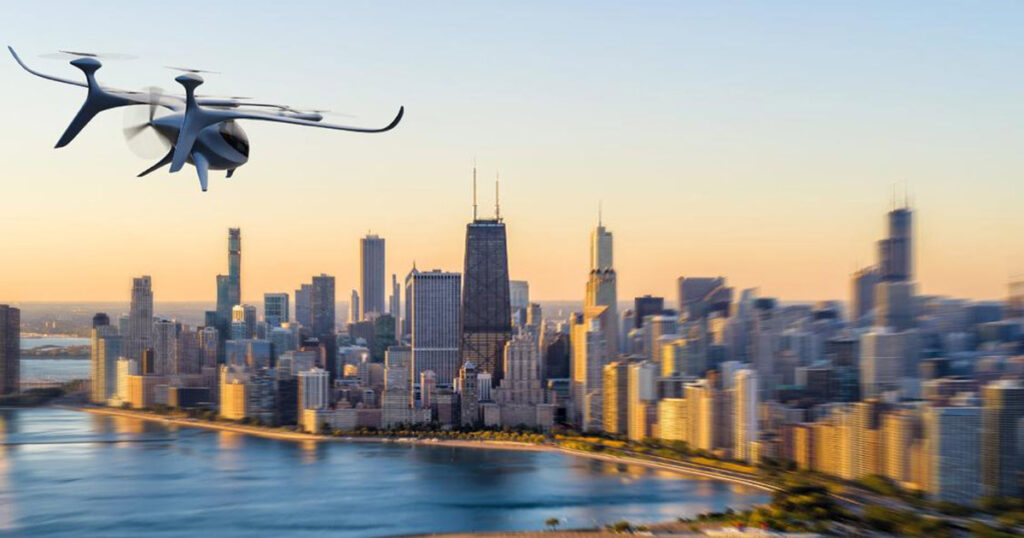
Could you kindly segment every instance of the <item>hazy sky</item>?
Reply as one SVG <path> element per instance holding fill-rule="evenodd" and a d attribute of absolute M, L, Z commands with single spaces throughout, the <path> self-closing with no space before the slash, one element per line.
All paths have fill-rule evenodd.
<path fill-rule="evenodd" d="M 272 124 L 245 124 L 254 153 L 230 181 L 217 172 L 204 195 L 190 165 L 175 176 L 162 171 L 140 180 L 133 177 L 151 163 L 136 157 L 122 141 L 123 112 L 114 110 L 94 120 L 69 148 L 51 148 L 85 97 L 83 90 L 31 77 L 3 53 L 0 72 L 0 303 L 36 300 L 127 300 L 132 275 L 151 274 L 157 300 L 215 300 L 214 274 L 226 271 L 226 228 L 239 225 L 243 232 L 243 298 L 253 300 L 266 291 L 290 291 L 320 271 L 336 275 L 339 300 L 358 284 L 358 238 L 370 230 L 387 238 L 389 271 L 404 275 L 412 265 L 461 271 L 465 224 L 471 215 L 470 171 L 474 157 L 479 164 L 482 213 L 492 211 L 494 173 L 500 171 L 512 277 L 528 280 L 537 299 L 581 299 L 586 278 L 588 234 L 602 199 L 606 225 L 614 232 L 620 299 L 647 292 L 675 298 L 674 279 L 681 275 L 725 275 L 733 284 L 790 300 L 847 298 L 853 267 L 872 262 L 894 185 L 909 184 L 916 216 L 918 278 L 922 292 L 982 298 L 1003 298 L 1009 274 L 1024 271 L 1024 74 L 1024 4 L 1017 2 L 722 2 L 690 3 L 552 2 L 246 2 L 3 2 L 0 35 L 40 70 L 77 77 L 70 65 L 36 56 L 62 48 L 129 53 L 140 59 L 108 63 L 99 73 L 102 82 L 129 89 L 158 84 L 175 91 L 170 64 L 222 71 L 207 77 L 206 93 L 249 96 L 353 114 L 335 121 L 381 126 L 404 104 L 406 119 L 392 133 L 363 135 Z"/>

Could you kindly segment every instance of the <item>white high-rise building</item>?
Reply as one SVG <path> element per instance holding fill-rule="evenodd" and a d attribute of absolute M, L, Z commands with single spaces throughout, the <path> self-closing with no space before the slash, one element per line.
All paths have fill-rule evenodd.
<path fill-rule="evenodd" d="M 130 358 L 141 361 L 143 351 L 151 346 L 151 342 L 153 330 L 153 299 L 152 282 L 150 276 L 143 276 L 133 279 L 127 336 L 127 346 L 126 355 Z"/>
<path fill-rule="evenodd" d="M 928 466 L 926 482 L 926 491 L 933 500 L 950 502 L 966 505 L 974 504 L 981 492 L 981 431 L 982 407 L 932 407 L 924 411 L 924 434 Z"/>
<path fill-rule="evenodd" d="M 611 361 L 607 344 L 608 327 L 614 323 L 613 313 L 606 306 L 592 306 L 586 308 L 583 314 L 574 314 L 571 323 L 570 336 L 572 353 L 570 374 L 571 378 L 570 392 L 572 401 L 573 413 L 570 419 L 576 424 L 589 429 L 600 430 L 603 426 L 603 418 L 597 413 L 603 408 L 598 400 L 603 399 L 603 367 Z M 592 401 L 586 401 L 589 394 Z"/>
<path fill-rule="evenodd" d="M 385 314 L 385 239 L 372 234 L 360 239 L 360 258 L 361 262 L 360 285 L 361 308 L 358 310 L 359 318 L 350 320 L 351 322 L 366 320 L 368 314 L 374 313 L 379 316 Z"/>
<path fill-rule="evenodd" d="M 734 413 L 734 459 L 748 461 L 752 459 L 751 443 L 758 441 L 758 390 L 757 375 L 755 371 L 750 369 L 742 369 L 735 372 L 733 379 Z"/>
<path fill-rule="evenodd" d="M 327 371 L 319 368 L 313 368 L 309 370 L 298 372 L 298 384 L 299 410 L 312 409 L 325 409 L 329 403 L 328 393 L 329 383 L 329 375 Z"/>
<path fill-rule="evenodd" d="M 422 373 L 429 370 L 434 372 L 438 383 L 449 386 L 458 375 L 460 366 L 459 349 L 461 334 L 461 274 L 435 270 L 422 272 L 414 269 L 406 278 L 408 310 L 410 317 L 410 341 L 412 353 L 411 377 L 418 380 Z"/>
<path fill-rule="evenodd" d="M 628 436 L 630 440 L 641 441 L 653 435 L 652 427 L 655 422 L 657 397 L 656 382 L 658 375 L 658 365 L 651 361 L 640 361 L 628 365 L 628 386 L 627 390 L 628 408 Z"/>

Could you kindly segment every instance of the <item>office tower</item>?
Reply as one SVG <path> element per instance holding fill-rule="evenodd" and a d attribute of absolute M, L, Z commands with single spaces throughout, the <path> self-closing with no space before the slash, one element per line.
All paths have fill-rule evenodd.
<path fill-rule="evenodd" d="M 392 346 L 386 351 L 385 360 L 384 383 L 384 391 L 381 399 L 382 427 L 386 428 L 398 425 L 416 423 L 421 421 L 413 416 L 412 403 L 412 382 L 410 377 L 411 355 L 411 349 L 404 346 Z"/>
<path fill-rule="evenodd" d="M 109 317 L 106 313 L 100 312 L 94 315 L 92 319 L 92 328 L 94 329 L 98 327 L 105 326 L 110 326 L 110 321 Z"/>
<path fill-rule="evenodd" d="M 613 263 L 613 237 L 611 232 L 606 230 L 599 215 L 598 226 L 591 232 L 590 243 L 590 270 L 586 287 L 584 307 L 595 307 L 602 306 L 608 309 L 608 318 L 604 325 L 606 331 L 604 338 L 607 349 L 606 354 L 609 360 L 614 360 L 619 354 L 618 332 L 617 287 L 617 278 Z"/>
<path fill-rule="evenodd" d="M 647 359 L 661 364 L 661 345 L 663 344 L 662 337 L 667 336 L 678 338 L 678 324 L 675 316 L 665 315 L 658 315 L 648 316 L 642 329 L 643 333 L 643 356 Z"/>
<path fill-rule="evenodd" d="M 335 328 L 336 324 L 335 309 L 335 280 L 333 276 L 323 274 L 313 277 L 310 297 L 311 319 L 311 334 L 318 339 L 321 345 L 325 346 L 326 355 L 325 366 L 332 380 L 340 374 L 337 365 L 337 347 L 335 339 Z"/>
<path fill-rule="evenodd" d="M 153 329 L 153 339 L 152 346 L 154 353 L 154 373 L 158 375 L 166 375 L 172 373 L 174 360 L 177 354 L 178 335 L 181 329 L 181 325 L 172 320 L 161 319 L 154 322 Z"/>
<path fill-rule="evenodd" d="M 477 377 L 478 402 L 493 402 L 492 393 L 492 375 L 486 372 L 481 373 L 477 372 Z"/>
<path fill-rule="evenodd" d="M 707 377 L 685 385 L 685 399 L 687 403 L 687 440 L 691 447 L 706 450 L 714 450 L 732 447 L 733 425 L 732 400 L 728 392 L 720 389 L 715 372 L 711 371 Z"/>
<path fill-rule="evenodd" d="M 713 310 L 724 311 L 727 316 L 732 299 L 732 288 L 726 287 L 726 281 L 724 277 L 679 277 L 677 281 L 678 285 L 678 303 L 680 314 L 691 320 L 703 319 Z"/>
<path fill-rule="evenodd" d="M 360 312 L 361 306 L 360 297 L 357 290 L 352 290 L 350 296 L 349 307 L 347 317 L 350 324 L 358 323 L 360 320 Z"/>
<path fill-rule="evenodd" d="M 574 314 L 570 322 L 570 348 L 572 353 L 571 370 L 571 395 L 573 407 L 572 422 L 586 429 L 597 431 L 603 427 L 601 408 L 603 384 L 603 368 L 612 360 L 606 341 L 609 326 L 615 326 L 611 311 L 605 305 L 585 307 L 583 314 Z"/>
<path fill-rule="evenodd" d="M 204 326 L 199 333 L 199 343 L 198 341 L 201 368 L 215 368 L 218 362 L 219 344 L 220 339 L 218 330 L 212 326 Z"/>
<path fill-rule="evenodd" d="M 17 393 L 20 389 L 20 310 L 6 305 L 0 305 L 0 394 Z"/>
<path fill-rule="evenodd" d="M 1019 432 L 1024 418 L 1024 387 L 1019 380 L 1004 379 L 990 383 L 982 388 L 982 395 L 984 404 L 982 422 L 982 442 L 981 451 L 983 495 L 994 497 L 1021 497 L 1020 478 L 1024 465 L 1021 455 L 1021 448 L 1018 444 L 1022 438 Z"/>
<path fill-rule="evenodd" d="M 295 349 L 296 345 L 296 340 L 295 335 L 292 331 L 291 327 L 276 327 L 270 331 L 268 337 L 272 346 L 272 353 L 275 359 L 284 353 Z"/>
<path fill-rule="evenodd" d="M 389 304 L 388 313 L 394 318 L 395 326 L 395 334 L 396 340 L 401 341 L 402 337 L 402 328 L 401 295 L 401 288 L 398 282 L 396 274 L 392 274 L 392 290 L 389 299 Z"/>
<path fill-rule="evenodd" d="M 690 352 L 687 339 L 678 335 L 666 335 L 658 339 L 661 349 L 659 358 L 661 375 L 665 377 L 680 375 L 699 375 L 704 372 L 699 372 L 697 363 Z"/>
<path fill-rule="evenodd" d="M 236 335 L 233 331 L 231 339 L 249 339 L 257 337 L 256 331 L 257 325 L 257 311 L 255 306 L 246 304 L 245 305 L 239 304 L 232 307 L 232 326 L 237 323 L 241 323 L 241 335 Z"/>
<path fill-rule="evenodd" d="M 967 505 L 975 503 L 981 491 L 981 424 L 981 407 L 958 406 L 954 407 L 931 407 L 924 411 L 924 425 L 927 462 L 926 490 L 930 499 Z"/>
<path fill-rule="evenodd" d="M 890 210 L 887 216 L 888 228 L 888 236 L 878 242 L 879 266 L 880 280 L 885 281 L 903 281 L 912 280 L 913 276 L 912 249 L 912 210 L 907 206 Z"/>
<path fill-rule="evenodd" d="M 304 409 L 325 409 L 329 403 L 329 375 L 325 370 L 318 368 L 311 368 L 313 369 L 297 372 L 298 384 L 298 412 L 300 417 Z"/>
<path fill-rule="evenodd" d="M 644 320 L 647 316 L 660 315 L 665 311 L 664 304 L 664 298 L 660 297 L 654 297 L 650 295 L 645 295 L 644 297 L 634 297 L 633 322 L 633 328 L 639 329 L 643 326 Z"/>
<path fill-rule="evenodd" d="M 133 279 L 129 317 L 129 322 L 127 338 L 127 356 L 137 360 L 141 359 L 143 350 L 150 347 L 153 330 L 153 296 L 151 279 L 148 275 Z"/>
<path fill-rule="evenodd" d="M 916 370 L 918 350 L 918 335 L 912 331 L 894 332 L 888 329 L 877 327 L 860 336 L 860 381 L 862 398 L 877 397 L 886 391 L 900 389 L 900 380 L 907 374 L 904 372 Z M 912 364 L 912 369 L 907 365 Z"/>
<path fill-rule="evenodd" d="M 250 413 L 249 403 L 250 389 L 248 385 L 249 374 L 241 369 L 237 369 L 227 365 L 221 365 L 220 370 L 219 388 L 220 400 L 219 413 L 221 417 L 231 420 L 238 420 L 246 418 Z"/>
<path fill-rule="evenodd" d="M 228 242 L 228 275 L 217 275 L 217 312 L 221 322 L 221 330 L 231 321 L 231 308 L 241 302 L 240 279 L 240 228 L 230 228 Z"/>
<path fill-rule="evenodd" d="M 758 398 L 757 375 L 752 369 L 742 369 L 735 372 L 733 379 L 734 383 L 734 459 L 745 461 L 752 461 L 751 443 L 758 441 Z"/>
<path fill-rule="evenodd" d="M 312 311 L 311 304 L 312 284 L 302 284 L 299 289 L 295 290 L 295 320 L 302 326 L 308 328 L 312 326 Z"/>
<path fill-rule="evenodd" d="M 91 332 L 91 366 L 90 370 L 91 388 L 90 400 L 94 403 L 105 404 L 115 393 L 117 380 L 116 361 L 122 353 L 122 340 L 116 329 L 109 325 L 109 318 L 104 315 L 97 314 L 93 319 L 93 328 Z"/>
<path fill-rule="evenodd" d="M 351 318 L 351 322 L 365 320 L 370 312 L 379 315 L 385 314 L 385 239 L 375 235 L 368 235 L 360 240 L 360 259 L 361 263 L 360 284 L 361 309 L 357 310 L 359 318 Z"/>
<path fill-rule="evenodd" d="M 270 342 L 266 340 L 250 339 L 230 340 L 225 343 L 225 353 L 226 363 L 235 366 L 244 366 L 254 369 L 259 369 L 271 366 L 272 354 L 272 346 Z"/>
<path fill-rule="evenodd" d="M 177 336 L 176 352 L 172 360 L 170 374 L 182 375 L 191 374 L 200 374 L 202 366 L 202 352 L 201 343 L 202 333 L 200 328 L 194 330 L 187 326 L 181 326 Z"/>
<path fill-rule="evenodd" d="M 545 393 L 540 376 L 540 355 L 536 340 L 528 333 L 518 335 L 508 342 L 504 351 L 503 378 L 495 391 L 494 399 L 498 406 L 500 423 L 504 426 L 515 426 L 521 424 L 531 427 L 547 428 L 551 426 L 553 418 L 553 410 L 545 404 Z"/>
<path fill-rule="evenodd" d="M 492 383 L 497 384 L 502 378 L 502 359 L 505 345 L 511 338 L 511 310 L 506 239 L 506 228 L 500 217 L 500 209 L 496 200 L 496 213 L 493 219 L 476 218 L 474 198 L 474 221 L 467 225 L 466 232 L 462 301 L 462 321 L 461 362 L 472 361 L 480 372 L 492 373 Z"/>
<path fill-rule="evenodd" d="M 870 325 L 871 315 L 875 308 L 875 302 L 876 286 L 880 280 L 878 269 L 874 267 L 869 267 L 858 270 L 851 278 L 852 282 L 850 318 L 850 322 L 856 326 Z"/>
<path fill-rule="evenodd" d="M 542 332 L 542 339 L 540 345 L 543 356 L 542 362 L 545 379 L 561 379 L 570 377 L 572 359 L 571 354 L 570 335 L 557 331 L 551 331 L 546 328 Z"/>
<path fill-rule="evenodd" d="M 129 376 L 137 376 L 140 372 L 140 362 L 126 357 L 121 357 L 116 360 L 116 387 L 112 398 L 115 402 L 124 403 L 129 400 L 128 379 Z"/>
<path fill-rule="evenodd" d="M 628 438 L 633 441 L 641 441 L 654 435 L 653 428 L 656 421 L 656 403 L 657 399 L 656 380 L 658 376 L 658 367 L 653 361 L 639 361 L 628 364 L 628 389 L 627 393 L 628 405 Z"/>
<path fill-rule="evenodd" d="M 912 409 L 899 409 L 885 414 L 882 419 L 885 455 L 883 459 L 884 476 L 903 486 L 912 483 L 911 462 L 910 454 L 916 438 L 919 425 L 918 413 Z"/>
<path fill-rule="evenodd" d="M 282 324 L 290 321 L 289 295 L 286 293 L 264 293 L 264 319 L 270 329 L 278 327 Z"/>
<path fill-rule="evenodd" d="M 459 378 L 461 407 L 460 412 L 461 424 L 464 426 L 475 426 L 479 424 L 480 420 L 480 411 L 479 404 L 480 398 L 478 373 L 475 366 L 472 362 L 465 362 L 460 369 Z"/>
<path fill-rule="evenodd" d="M 419 377 L 420 397 L 420 407 L 428 409 L 432 407 L 433 403 L 433 396 L 435 395 L 437 388 L 437 375 L 431 370 L 426 370 L 421 372 Z"/>
<path fill-rule="evenodd" d="M 126 338 L 129 332 L 130 322 L 130 317 L 127 313 L 123 313 L 118 316 L 117 330 L 119 334 Z"/>
<path fill-rule="evenodd" d="M 628 397 L 629 383 L 629 363 L 625 361 L 616 361 L 604 366 L 603 373 L 603 428 L 605 433 L 623 435 L 628 433 L 629 403 Z"/>
<path fill-rule="evenodd" d="M 874 326 L 889 327 L 896 331 L 906 331 L 916 326 L 915 298 L 915 283 L 908 281 L 889 281 L 883 280 L 875 285 L 875 311 Z"/>
<path fill-rule="evenodd" d="M 511 280 L 509 284 L 510 292 L 510 303 L 513 325 L 516 327 L 521 327 L 525 325 L 526 321 L 527 309 L 529 305 L 529 285 L 527 281 Z"/>
<path fill-rule="evenodd" d="M 460 296 L 461 276 L 457 273 L 443 272 L 439 270 L 421 272 L 414 268 L 406 278 L 407 298 L 407 310 L 410 316 L 410 341 L 412 352 L 411 372 L 414 379 L 419 379 L 422 373 L 429 370 L 435 373 L 440 384 L 449 385 L 459 373 L 460 311 Z"/>

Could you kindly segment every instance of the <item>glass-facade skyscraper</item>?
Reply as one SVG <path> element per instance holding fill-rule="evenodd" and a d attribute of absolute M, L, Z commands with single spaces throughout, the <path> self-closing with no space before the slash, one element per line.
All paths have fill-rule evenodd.
<path fill-rule="evenodd" d="M 0 305 L 0 395 L 20 391 L 20 310 L 6 305 Z"/>
<path fill-rule="evenodd" d="M 367 319 L 367 314 L 374 313 L 381 315 L 385 313 L 385 239 L 375 235 L 368 235 L 360 240 L 360 259 L 361 263 L 360 286 L 361 308 L 357 311 L 359 319 L 351 319 L 350 322 L 358 321 Z"/>
<path fill-rule="evenodd" d="M 473 362 L 478 371 L 492 373 L 492 382 L 496 387 L 503 375 L 503 356 L 505 344 L 512 338 L 511 315 L 506 229 L 499 216 L 493 219 L 476 219 L 467 225 L 462 298 L 462 336 L 461 347 L 462 363 Z"/>

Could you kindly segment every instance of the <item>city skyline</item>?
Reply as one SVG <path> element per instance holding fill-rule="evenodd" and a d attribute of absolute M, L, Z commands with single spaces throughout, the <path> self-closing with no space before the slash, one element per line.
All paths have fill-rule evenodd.
<path fill-rule="evenodd" d="M 158 66 L 182 62 L 227 73 L 208 77 L 209 92 L 234 92 L 357 113 L 366 122 L 390 115 L 395 101 L 408 105 L 402 128 L 384 137 L 350 137 L 253 126 L 253 140 L 266 149 L 251 166 L 200 198 L 193 181 L 161 173 L 135 180 L 140 164 L 119 143 L 121 122 L 116 115 L 97 119 L 70 148 L 50 148 L 82 95 L 29 78 L 9 59 L 0 63 L 9 83 L 0 94 L 24 105 L 8 111 L 15 130 L 0 143 L 0 174 L 11 179 L 0 209 L 0 251 L 21 262 L 0 270 L 0 298 L 5 301 L 106 300 L 118 297 L 129 274 L 151 274 L 170 300 L 199 300 L 209 296 L 208 274 L 222 272 L 212 231 L 235 226 L 247 229 L 250 266 L 244 300 L 258 299 L 257 290 L 281 290 L 311 273 L 334 273 L 343 289 L 358 289 L 357 240 L 368 227 L 388 240 L 390 273 L 404 274 L 413 264 L 452 270 L 461 266 L 461 229 L 470 215 L 469 168 L 475 156 L 481 167 L 481 213 L 490 213 L 489 178 L 501 171 L 512 278 L 530 281 L 534 298 L 553 300 L 576 296 L 576 276 L 587 268 L 586 238 L 602 199 L 606 223 L 618 239 L 619 296 L 671 295 L 673 278 L 683 274 L 724 275 L 739 287 L 759 286 L 765 294 L 796 300 L 844 297 L 849 273 L 870 258 L 894 184 L 900 198 L 907 182 L 917 214 L 919 293 L 990 299 L 1004 297 L 1009 275 L 1024 272 L 1024 246 L 1014 239 L 1024 222 L 1011 193 L 1023 164 L 1013 112 L 1024 77 L 1012 68 L 1023 47 L 1011 37 L 1024 16 L 1021 5 L 995 4 L 966 18 L 957 10 L 885 6 L 887 16 L 868 17 L 871 7 L 744 6 L 631 6 L 601 13 L 559 6 L 489 6 L 444 11 L 425 6 L 366 5 L 291 28 L 280 28 L 273 10 L 236 13 L 227 6 L 202 6 L 211 17 L 228 16 L 240 23 L 215 39 L 247 47 L 210 47 L 198 29 L 184 28 L 180 40 L 151 35 L 141 14 L 112 3 L 96 6 L 61 5 L 64 21 L 43 21 L 28 4 L 12 6 L 0 27 L 27 58 L 62 47 L 131 52 L 145 61 L 110 63 L 101 74 L 109 83 L 132 87 L 157 81 L 171 89 L 173 76 Z M 352 41 L 330 54 L 319 40 L 294 39 L 287 51 L 275 45 L 296 32 L 352 35 Z M 272 26 L 283 35 L 273 43 L 253 38 L 252 30 Z M 112 20 L 123 20 L 101 36 L 82 31 Z M 91 259 L 69 280 L 65 267 L 78 259 Z M 73 76 L 71 67 L 54 62 L 39 68 Z M 384 31 L 390 40 L 362 39 Z M 186 255 L 199 263 L 177 267 Z"/>

